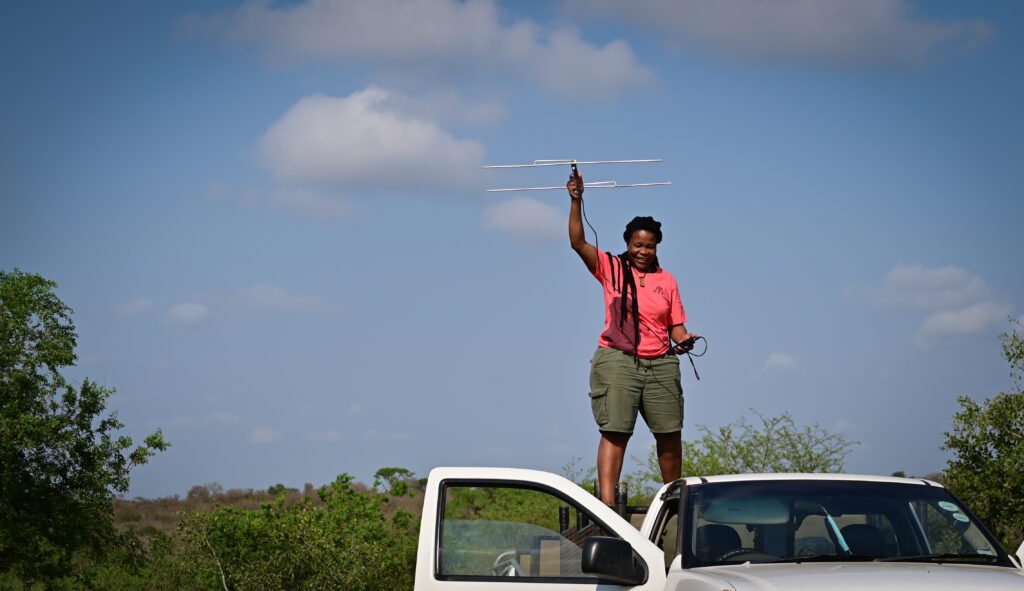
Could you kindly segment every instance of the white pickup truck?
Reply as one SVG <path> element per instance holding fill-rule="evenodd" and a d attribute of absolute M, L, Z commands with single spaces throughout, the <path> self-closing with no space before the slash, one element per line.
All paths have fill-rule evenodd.
<path fill-rule="evenodd" d="M 577 485 L 557 475 L 531 470 L 500 468 L 437 468 L 430 473 L 424 502 L 415 578 L 415 591 L 497 590 L 502 591 L 647 590 L 706 591 L 899 589 L 958 590 L 1024 590 L 1024 545 L 1010 557 L 972 513 L 941 485 L 922 479 L 834 474 L 756 474 L 685 478 L 662 487 L 649 507 L 639 529 Z"/>

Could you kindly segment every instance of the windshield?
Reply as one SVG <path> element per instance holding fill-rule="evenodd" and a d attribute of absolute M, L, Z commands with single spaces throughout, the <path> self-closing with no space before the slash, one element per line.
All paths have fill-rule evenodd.
<path fill-rule="evenodd" d="M 940 487 L 910 484 L 845 481 L 792 480 L 788 481 L 750 481 L 703 484 L 689 488 L 686 497 L 686 531 L 682 541 L 684 566 L 690 567 L 749 562 L 757 563 L 821 561 L 892 560 L 946 562 L 950 561 L 1011 565 L 1004 552 L 954 497 Z"/>

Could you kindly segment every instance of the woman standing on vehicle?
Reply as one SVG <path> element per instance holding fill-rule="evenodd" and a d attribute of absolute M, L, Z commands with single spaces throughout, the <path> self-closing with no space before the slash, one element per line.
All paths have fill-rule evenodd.
<path fill-rule="evenodd" d="M 606 312 L 605 325 L 592 361 L 590 377 L 592 410 L 601 434 L 597 463 L 602 501 L 610 505 L 614 503 L 614 489 L 621 473 L 626 447 L 639 411 L 655 438 L 659 464 L 664 482 L 671 482 L 681 476 L 681 432 L 683 416 L 683 403 L 678 354 L 691 350 L 696 336 L 685 329 L 686 317 L 674 277 L 659 266 L 656 246 L 662 241 L 661 224 L 650 217 L 636 217 L 627 225 L 623 236 L 628 249 L 618 256 L 601 252 L 586 241 L 582 217 L 583 180 L 578 174 L 573 174 L 566 185 L 571 198 L 569 235 L 572 247 L 603 287 Z"/>

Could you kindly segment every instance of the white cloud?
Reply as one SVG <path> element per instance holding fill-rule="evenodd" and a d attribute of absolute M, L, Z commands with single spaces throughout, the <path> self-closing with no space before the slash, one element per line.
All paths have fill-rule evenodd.
<path fill-rule="evenodd" d="M 490 99 L 470 100 L 450 90 L 450 89 L 426 93 L 413 99 L 399 93 L 391 93 L 386 102 L 394 109 L 414 118 L 435 121 L 442 125 L 472 128 L 493 127 L 508 117 L 508 109 L 503 103 Z"/>
<path fill-rule="evenodd" d="M 773 352 L 769 356 L 761 370 L 794 370 L 797 366 L 797 361 L 795 357 L 777 352 Z"/>
<path fill-rule="evenodd" d="M 357 216 L 357 208 L 345 200 L 342 196 L 325 191 L 307 187 L 281 186 L 272 191 L 268 199 L 270 205 L 291 211 L 298 214 L 304 218 L 316 220 L 350 220 Z"/>
<path fill-rule="evenodd" d="M 623 41 L 614 41 L 602 47 L 582 41 L 575 29 L 549 29 L 524 19 L 504 23 L 494 0 L 376 0 L 372 2 L 309 0 L 284 7 L 272 7 L 270 0 L 253 0 L 232 11 L 211 16 L 191 15 L 180 21 L 181 32 L 213 36 L 230 43 L 259 45 L 272 61 L 323 60 L 383 66 L 421 81 L 434 79 L 438 74 L 487 73 L 497 77 L 518 76 L 562 95 L 584 98 L 617 95 L 631 86 L 652 80 L 652 72 L 637 63 L 634 53 Z"/>
<path fill-rule="evenodd" d="M 614 97 L 632 87 L 645 85 L 655 78 L 647 69 L 636 64 L 636 57 L 626 42 L 620 40 L 611 42 L 602 48 L 597 48 L 583 41 L 575 29 L 559 29 L 550 35 L 547 47 L 529 46 L 523 49 L 527 57 L 518 66 L 524 70 L 524 75 L 546 89 L 559 95 L 576 99 Z"/>
<path fill-rule="evenodd" d="M 489 207 L 484 211 L 484 226 L 515 238 L 531 241 L 555 242 L 566 239 L 568 223 L 567 215 L 561 210 L 555 207 L 528 197 L 517 197 Z"/>
<path fill-rule="evenodd" d="M 456 139 L 433 121 L 414 117 L 397 109 L 390 100 L 395 94 L 379 87 L 370 87 L 341 98 L 317 94 L 301 99 L 273 124 L 261 140 L 260 151 L 264 162 L 279 180 L 287 184 L 323 186 L 363 190 L 449 192 L 470 187 L 478 187 L 484 149 L 477 141 Z"/>
<path fill-rule="evenodd" d="M 674 2 L 659 0 L 634 0 L 627 3 L 610 0 L 589 0 L 571 3 L 567 8 L 583 14 L 633 23 L 660 31 L 676 44 L 693 47 L 745 61 L 790 61 L 841 66 L 867 64 L 915 64 L 944 49 L 967 50 L 986 42 L 993 35 L 993 25 L 979 20 L 942 22 L 920 18 L 906 0 L 717 0 L 678 0 Z"/>
<path fill-rule="evenodd" d="M 857 431 L 861 429 L 859 425 L 845 418 L 841 418 L 836 421 L 833 431 L 843 433 Z"/>
<path fill-rule="evenodd" d="M 337 441 L 340 437 L 340 433 L 333 430 L 325 430 L 323 431 L 316 431 L 308 433 L 306 437 L 307 441 L 320 442 L 330 442 Z"/>
<path fill-rule="evenodd" d="M 240 416 L 229 413 L 214 413 L 205 417 L 205 421 L 225 426 L 233 426 L 238 424 L 242 421 Z"/>
<path fill-rule="evenodd" d="M 347 416 L 352 417 L 357 415 L 362 412 L 362 406 L 357 403 L 352 403 L 349 407 L 347 412 Z"/>
<path fill-rule="evenodd" d="M 934 269 L 928 269 L 920 265 L 905 265 L 901 263 L 892 269 L 887 275 L 876 295 L 876 300 L 880 305 L 916 309 L 935 310 L 959 307 L 991 296 L 991 292 L 984 283 L 981 277 L 974 275 L 962 268 L 951 266 Z"/>
<path fill-rule="evenodd" d="M 987 286 L 982 278 L 960 267 L 948 266 L 930 270 L 920 265 L 905 265 L 901 263 L 889 272 L 875 294 L 875 302 L 881 306 L 923 311 L 926 315 L 915 337 L 915 342 L 925 349 L 948 337 L 980 333 L 1007 317 L 1012 310 L 1012 306 Z"/>
<path fill-rule="evenodd" d="M 154 302 L 151 298 L 142 297 L 124 304 L 119 307 L 119 312 L 123 317 L 133 318 L 139 316 L 148 310 L 153 306 Z"/>
<path fill-rule="evenodd" d="M 245 307 L 260 310 L 270 310 L 293 311 L 311 313 L 317 313 L 327 311 L 332 311 L 336 309 L 329 301 L 323 298 L 301 294 L 293 294 L 278 286 L 263 283 L 253 285 L 240 291 L 238 295 L 238 301 Z"/>
<path fill-rule="evenodd" d="M 254 428 L 251 433 L 249 439 L 250 443 L 255 444 L 267 444 L 277 442 L 280 438 L 280 434 L 277 430 L 270 428 Z"/>
<path fill-rule="evenodd" d="M 936 340 L 956 336 L 981 333 L 988 327 L 1006 319 L 1012 309 L 1009 305 L 988 301 L 983 301 L 961 308 L 937 312 L 927 317 L 922 324 L 915 341 L 921 346 L 927 348 Z"/>
<path fill-rule="evenodd" d="M 198 325 L 205 321 L 209 316 L 210 312 L 207 306 L 200 303 L 192 302 L 184 302 L 175 305 L 170 308 L 167 313 L 167 319 L 174 324 L 185 325 Z"/>

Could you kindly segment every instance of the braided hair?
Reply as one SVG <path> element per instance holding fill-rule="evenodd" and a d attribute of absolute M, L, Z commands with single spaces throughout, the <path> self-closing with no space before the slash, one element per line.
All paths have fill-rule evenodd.
<path fill-rule="evenodd" d="M 621 329 L 628 312 L 632 314 L 634 332 L 633 347 L 633 357 L 638 359 L 638 349 L 640 338 L 640 319 L 638 305 L 637 290 L 632 270 L 633 266 L 629 259 L 628 249 L 616 257 L 609 252 L 604 253 L 608 256 L 613 289 L 623 294 L 620 303 L 619 325 Z M 655 237 L 656 244 L 662 241 L 661 223 L 648 216 L 637 216 L 627 224 L 623 237 L 627 245 L 635 232 L 644 230 L 652 233 Z M 620 262 L 619 266 L 621 277 L 617 278 L 613 258 L 618 258 Z M 659 266 L 656 255 L 652 262 L 654 269 Z"/>

